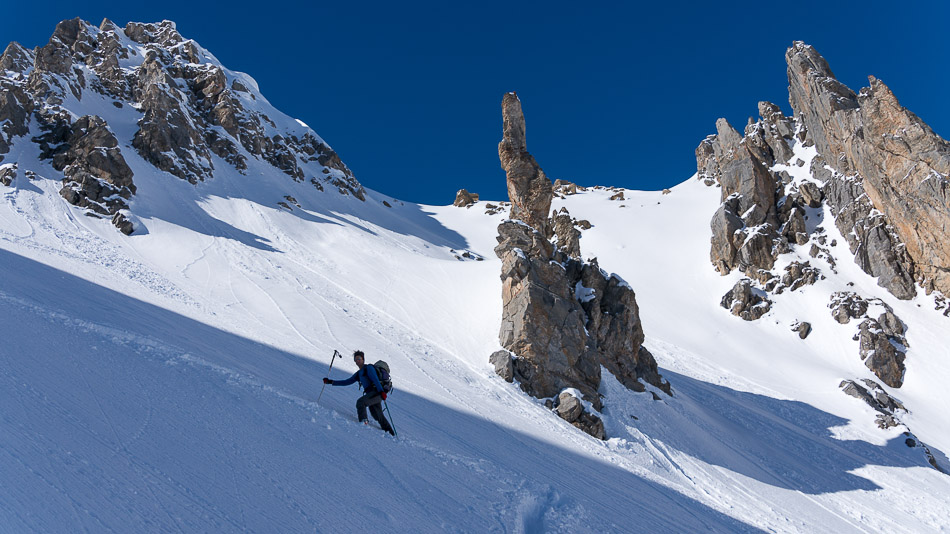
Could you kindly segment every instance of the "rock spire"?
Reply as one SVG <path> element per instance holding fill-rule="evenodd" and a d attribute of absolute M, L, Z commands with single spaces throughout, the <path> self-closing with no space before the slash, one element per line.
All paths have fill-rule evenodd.
<path fill-rule="evenodd" d="M 525 122 L 520 100 L 515 92 L 505 94 L 502 103 L 503 127 L 503 138 L 498 147 L 500 162 L 507 175 L 508 191 L 512 205 L 511 218 L 521 220 L 547 237 L 549 229 L 549 216 L 553 195 L 552 184 L 526 147 Z"/>
<path fill-rule="evenodd" d="M 501 162 L 507 174 L 509 195 L 513 205 L 510 219 L 499 224 L 496 253 L 502 261 L 503 309 L 500 342 L 506 350 L 493 354 L 491 360 L 498 373 L 510 381 L 516 379 L 524 391 L 536 397 L 558 403 L 556 411 L 562 418 L 593 436 L 605 439 L 603 425 L 595 415 L 579 412 L 581 404 L 570 398 L 575 390 L 598 411 L 603 407 L 598 391 L 605 368 L 622 383 L 634 391 L 645 391 L 642 380 L 670 393 L 670 385 L 660 377 L 654 358 L 642 345 L 644 336 L 634 291 L 624 280 L 601 269 L 596 260 L 582 261 L 574 220 L 564 210 L 555 215 L 556 224 L 551 220 L 549 212 L 553 194 L 552 184 L 525 148 L 525 123 L 519 100 L 513 92 L 503 98 L 504 137 L 498 148 Z"/>

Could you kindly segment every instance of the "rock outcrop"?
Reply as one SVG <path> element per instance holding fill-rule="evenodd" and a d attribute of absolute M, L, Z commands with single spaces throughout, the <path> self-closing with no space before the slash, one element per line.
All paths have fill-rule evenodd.
<path fill-rule="evenodd" d="M 859 353 L 861 358 L 872 372 L 887 385 L 896 388 L 902 387 L 905 368 L 904 363 L 906 349 L 903 338 L 888 334 L 884 327 L 875 319 L 867 318 L 859 326 Z"/>
<path fill-rule="evenodd" d="M 880 384 L 868 379 L 864 379 L 859 382 L 852 380 L 842 381 L 839 386 L 845 394 L 855 397 L 863 401 L 879 413 L 877 421 L 879 427 L 883 429 L 894 427 L 899 424 L 895 417 L 900 412 L 906 412 L 904 405 L 885 391 Z"/>
<path fill-rule="evenodd" d="M 755 279 L 754 271 L 771 269 L 776 257 L 789 250 L 789 245 L 805 245 L 811 238 L 803 211 L 827 203 L 859 266 L 897 297 L 905 300 L 914 297 L 918 282 L 929 292 L 935 289 L 945 293 L 950 289 L 950 245 L 944 237 L 950 224 L 950 144 L 935 134 L 921 119 L 901 106 L 887 86 L 870 76 L 870 86 L 856 93 L 836 79 L 826 61 L 813 48 L 798 41 L 787 52 L 789 95 L 794 117 L 785 117 L 775 104 L 759 103 L 760 120 L 747 126 L 742 136 L 723 119 L 716 122 L 717 133 L 704 139 L 696 149 L 698 177 L 709 185 L 721 185 L 722 204 L 711 220 L 711 262 L 722 275 L 736 269 Z M 792 183 L 788 174 L 775 168 L 782 165 L 809 166 L 813 179 Z M 793 143 L 816 147 L 818 154 L 811 162 L 791 161 Z"/>
<path fill-rule="evenodd" d="M 898 388 L 902 385 L 905 368 L 904 364 L 908 343 L 904 336 L 906 328 L 903 322 L 894 313 L 892 308 L 880 299 L 865 299 L 853 292 L 836 292 L 832 296 L 829 306 L 833 317 L 841 324 L 847 324 L 853 319 L 862 319 L 854 339 L 859 342 L 859 355 L 869 369 L 888 386 Z"/>
<path fill-rule="evenodd" d="M 462 189 L 458 191 L 453 205 L 457 207 L 464 207 L 468 208 L 475 204 L 479 199 L 479 195 L 476 193 L 469 193 L 466 189 Z"/>
<path fill-rule="evenodd" d="M 908 412 L 903 403 L 885 391 L 883 387 L 875 381 L 867 379 L 859 380 L 844 380 L 838 385 L 845 394 L 861 400 L 877 412 L 874 423 L 881 429 L 888 429 L 896 427 L 904 427 L 904 442 L 907 447 L 919 449 L 931 466 L 943 473 L 948 472 L 939 465 L 935 456 L 927 445 L 923 443 L 915 436 L 900 418 Z"/>
<path fill-rule="evenodd" d="M 14 163 L 15 164 L 6 164 L 0 165 L 0 184 L 6 186 L 10 186 L 16 178 L 18 166 Z"/>
<path fill-rule="evenodd" d="M 144 160 L 161 170 L 195 184 L 213 177 L 216 166 L 230 166 L 239 172 L 245 172 L 252 157 L 268 163 L 298 182 L 308 182 L 321 191 L 327 183 L 342 193 L 364 200 L 366 193 L 332 149 L 305 127 L 300 128 L 284 117 L 274 117 L 248 76 L 228 71 L 192 40 L 181 37 L 172 21 L 151 24 L 129 23 L 123 30 L 107 19 L 97 28 L 77 18 L 59 23 L 47 44 L 32 51 L 12 42 L 0 58 L 0 162 L 9 154 L 13 141 L 28 135 L 33 124 L 42 159 L 52 159 L 52 166 L 63 173 L 62 196 L 69 202 L 87 209 L 87 214 L 109 218 L 124 234 L 133 231 L 128 213 L 136 191 L 132 172 L 122 148 L 130 144 Z M 128 139 L 118 139 L 105 117 L 136 123 L 135 134 Z M 113 113 L 85 114 L 83 110 L 88 99 L 112 101 Z"/>
<path fill-rule="evenodd" d="M 794 291 L 806 285 L 812 285 L 818 280 L 825 277 L 821 274 L 819 270 L 811 266 L 809 262 L 793 262 L 785 268 L 785 274 L 781 279 L 781 284 L 775 287 L 775 293 L 781 293 L 786 289 L 790 291 Z"/>
<path fill-rule="evenodd" d="M 562 199 L 567 196 L 574 195 L 587 189 L 583 187 L 571 182 L 561 179 L 559 179 L 554 182 L 553 191 L 555 195 L 559 195 Z"/>
<path fill-rule="evenodd" d="M 51 158 L 53 167 L 64 174 L 63 186 L 59 193 L 70 203 L 85 208 L 100 215 L 112 217 L 120 210 L 129 208 L 127 202 L 136 191 L 131 170 L 118 147 L 118 141 L 103 119 L 97 116 L 83 116 L 70 126 L 68 114 L 62 113 L 53 117 L 53 123 L 45 123 L 48 132 L 33 140 L 39 143 L 43 157 Z"/>
<path fill-rule="evenodd" d="M 500 340 L 507 352 L 495 353 L 491 358 L 496 371 L 506 378 L 510 375 L 524 391 L 538 398 L 562 398 L 564 390 L 573 389 L 597 411 L 603 407 L 598 392 L 603 367 L 627 387 L 636 391 L 645 391 L 643 380 L 670 393 L 669 384 L 660 377 L 655 362 L 648 351 L 641 351 L 644 336 L 633 289 L 619 277 L 605 273 L 595 261 L 581 262 L 574 219 L 566 212 L 557 213 L 553 222 L 548 218 L 552 194 L 552 185 L 526 148 L 524 140 L 525 125 L 520 103 L 514 93 L 508 93 L 503 99 L 504 138 L 499 147 L 500 159 L 508 177 L 508 188 L 512 203 L 511 219 L 500 223 L 496 253 L 502 261 L 503 311 Z M 559 404 L 558 414 L 602 440 L 602 424 L 598 426 L 593 414 L 577 415 L 575 408 L 560 409 L 569 399 L 564 398 Z"/>
<path fill-rule="evenodd" d="M 836 79 L 825 59 L 811 46 L 797 41 L 786 53 L 791 106 L 807 130 L 807 139 L 814 143 L 832 173 L 832 181 L 846 182 L 831 188 L 849 188 L 848 194 L 839 194 L 836 209 L 845 209 L 863 194 L 880 215 L 861 212 L 838 222 L 843 234 L 848 236 L 854 228 L 857 234 L 851 248 L 858 250 L 858 262 L 866 272 L 879 277 L 880 284 L 902 299 L 912 298 L 915 292 L 912 282 L 916 280 L 927 289 L 950 293 L 950 246 L 945 237 L 950 224 L 948 177 L 950 173 L 950 145 L 914 114 L 903 107 L 885 84 L 872 76 L 869 85 L 857 94 Z"/>
<path fill-rule="evenodd" d="M 784 116 L 773 104 L 762 102 L 759 107 L 762 118 L 746 127 L 745 135 L 740 135 L 724 118 L 716 122 L 717 134 L 706 138 L 696 150 L 699 177 L 711 184 L 718 183 L 721 187 L 721 205 L 710 222 L 712 233 L 710 258 L 715 268 L 724 276 L 736 268 L 750 276 L 759 269 L 771 270 L 777 255 L 787 248 L 790 235 L 793 241 L 804 240 L 797 235 L 806 230 L 796 217 L 800 202 L 797 197 L 783 195 L 782 178 L 770 169 L 777 162 L 785 162 L 791 155 L 791 146 L 794 130 L 792 121 Z"/>
<path fill-rule="evenodd" d="M 725 294 L 721 300 L 720 305 L 734 315 L 739 317 L 747 321 L 752 321 L 758 319 L 770 311 L 772 302 L 765 297 L 758 291 L 752 287 L 752 282 L 748 279 L 740 279 L 730 291 Z"/>
<path fill-rule="evenodd" d="M 580 244 L 581 231 L 578 228 L 579 222 L 571 216 L 566 208 L 561 208 L 553 217 L 553 234 L 556 245 L 571 257 L 577 259 L 581 259 Z"/>

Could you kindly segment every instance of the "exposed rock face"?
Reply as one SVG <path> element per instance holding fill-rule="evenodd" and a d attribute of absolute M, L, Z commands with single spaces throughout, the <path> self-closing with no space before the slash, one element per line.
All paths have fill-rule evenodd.
<path fill-rule="evenodd" d="M 524 146 L 524 119 L 516 96 L 511 92 L 503 97 L 504 139 L 499 146 L 500 158 L 508 176 L 508 187 L 512 202 L 512 219 L 500 223 L 496 253 L 502 261 L 503 311 L 500 339 L 502 346 L 514 356 L 511 373 L 524 391 L 538 398 L 552 398 L 572 387 L 598 411 L 603 406 L 598 391 L 601 380 L 601 369 L 605 368 L 630 390 L 645 391 L 641 378 L 670 393 L 669 385 L 659 376 L 655 361 L 649 353 L 641 351 L 644 337 L 634 292 L 620 277 L 603 272 L 595 261 L 588 263 L 580 261 L 577 223 L 565 210 L 555 215 L 553 224 L 547 217 L 552 195 L 552 186 Z M 507 375 L 507 356 L 497 353 L 491 357 L 497 373 Z M 602 426 L 588 419 L 578 427 L 602 439 Z M 564 413 L 573 424 L 579 423 L 571 409 Z"/>
<path fill-rule="evenodd" d="M 266 162 L 300 182 L 308 182 L 321 191 L 326 183 L 363 201 L 366 193 L 334 151 L 305 127 L 287 126 L 287 118 L 269 117 L 270 109 L 259 105 L 259 92 L 248 76 L 228 71 L 193 41 L 183 38 L 170 20 L 155 24 L 129 23 L 123 30 L 107 19 L 97 28 L 77 18 L 59 23 L 47 45 L 31 51 L 11 42 L 0 57 L 0 162 L 9 152 L 14 139 L 27 135 L 35 124 L 42 158 L 52 159 L 53 167 L 64 173 L 62 196 L 69 202 L 89 209 L 88 213 L 111 218 L 121 231 L 129 233 L 132 222 L 118 210 L 127 210 L 136 191 L 131 170 L 119 146 L 131 145 L 149 164 L 194 184 L 212 178 L 215 166 L 231 166 L 245 172 L 252 157 Z M 139 126 L 132 139 L 118 139 L 103 117 L 87 115 L 82 111 L 89 96 L 110 99 L 118 111 L 114 116 Z"/>
<path fill-rule="evenodd" d="M 818 279 L 823 278 L 819 270 L 811 266 L 809 262 L 793 262 L 785 268 L 786 273 L 782 278 L 782 285 L 776 288 L 776 293 L 781 293 L 786 288 L 790 291 L 794 291 L 806 285 L 813 285 Z"/>
<path fill-rule="evenodd" d="M 832 295 L 830 306 L 832 315 L 840 324 L 848 324 L 852 318 L 858 318 L 866 316 L 869 307 L 868 302 L 853 292 L 837 292 Z"/>
<path fill-rule="evenodd" d="M 881 385 L 872 380 L 864 379 L 859 381 L 855 380 L 844 380 L 838 385 L 844 393 L 863 401 L 878 413 L 875 422 L 879 428 L 886 429 L 900 426 L 904 427 L 905 444 L 912 448 L 919 448 L 932 467 L 945 474 L 947 471 L 940 466 L 928 446 L 920 441 L 901 420 L 902 416 L 907 413 L 905 406 L 897 399 L 887 393 Z"/>
<path fill-rule="evenodd" d="M 25 77 L 22 73 L 28 70 L 32 63 L 32 53 L 22 48 L 16 43 L 11 43 L 0 58 L 0 65 L 6 72 L 15 71 L 15 80 L 0 76 L 0 125 L 0 162 L 2 162 L 5 154 L 9 152 L 13 138 L 25 135 L 29 132 L 28 119 L 34 108 L 33 102 L 25 90 Z"/>
<path fill-rule="evenodd" d="M 562 208 L 559 212 L 554 215 L 553 220 L 553 233 L 556 240 L 555 244 L 571 257 L 579 260 L 581 256 L 580 247 L 580 239 L 581 233 L 577 226 L 577 221 L 569 213 L 566 208 Z"/>
<path fill-rule="evenodd" d="M 551 183 L 526 147 L 525 122 L 520 100 L 512 91 L 504 96 L 502 104 L 503 122 L 504 120 L 503 138 L 498 147 L 501 164 L 507 175 L 508 191 L 512 205 L 511 218 L 523 221 L 546 236 L 548 232 L 550 207 L 553 196 Z"/>
<path fill-rule="evenodd" d="M 879 299 L 865 299 L 852 292 L 838 292 L 832 295 L 830 306 L 832 314 L 839 323 L 846 324 L 852 319 L 864 319 L 859 325 L 859 330 L 854 339 L 859 341 L 859 355 L 869 369 L 887 385 L 897 388 L 901 387 L 905 369 L 904 362 L 908 344 L 904 335 L 906 328 L 904 324 L 894 313 L 890 306 Z M 878 318 L 870 317 L 869 313 L 875 314 Z"/>
<path fill-rule="evenodd" d="M 747 279 L 742 279 L 728 292 L 722 298 L 720 305 L 735 315 L 747 321 L 757 320 L 765 314 L 771 309 L 771 301 L 756 292 L 752 286 L 751 280 Z"/>
<path fill-rule="evenodd" d="M 835 216 L 835 224 L 848 241 L 850 249 L 855 256 L 855 261 L 865 272 L 879 278 L 879 283 L 900 299 L 912 298 L 916 293 L 913 276 L 914 264 L 893 227 L 888 224 L 886 218 L 874 207 L 865 191 L 864 182 L 859 175 L 845 176 L 831 170 L 820 156 L 812 164 L 824 166 L 827 181 L 823 189 L 826 198 Z"/>
<path fill-rule="evenodd" d="M 721 275 L 737 268 L 750 276 L 755 270 L 772 268 L 776 256 L 786 247 L 790 235 L 792 241 L 806 241 L 804 223 L 796 209 L 799 200 L 782 196 L 782 178 L 770 170 L 772 166 L 791 157 L 791 144 L 794 130 L 792 121 L 784 116 L 773 104 L 762 102 L 759 107 L 762 117 L 758 122 L 750 124 L 742 137 L 724 118 L 716 122 L 717 134 L 702 141 L 696 152 L 699 176 L 709 184 L 718 183 L 721 187 L 722 204 L 713 217 L 710 224 L 712 232 L 710 260 Z"/>
<path fill-rule="evenodd" d="M 804 207 L 817 208 L 826 200 L 860 267 L 901 300 L 915 296 L 917 281 L 928 290 L 950 291 L 950 246 L 944 237 L 950 226 L 950 181 L 950 144 L 935 134 L 923 121 L 901 106 L 891 91 L 880 80 L 870 77 L 870 86 L 857 94 L 836 79 L 826 61 L 813 48 L 798 41 L 787 52 L 790 101 L 796 117 L 785 117 L 777 106 L 763 101 L 759 106 L 760 121 L 748 124 L 742 136 L 723 119 L 716 122 L 717 134 L 705 138 L 696 149 L 698 177 L 709 185 L 721 185 L 723 204 L 712 219 L 711 262 L 723 274 L 737 268 L 750 277 L 756 269 L 770 270 L 775 257 L 787 251 L 789 244 L 805 245 L 810 237 L 804 219 Z M 805 166 L 803 159 L 792 162 L 792 144 L 797 141 L 816 146 L 819 155 L 811 161 L 810 172 L 817 182 L 809 181 L 789 186 L 790 176 L 773 170 L 776 163 Z"/>
<path fill-rule="evenodd" d="M 457 192 L 456 198 L 453 205 L 457 207 L 469 207 L 476 203 L 479 199 L 479 195 L 476 193 L 469 193 L 466 189 L 462 189 Z"/>
<path fill-rule="evenodd" d="M 869 318 L 860 323 L 859 330 L 860 355 L 868 368 L 872 370 L 876 376 L 889 386 L 896 388 L 901 387 L 905 370 L 904 363 L 906 349 L 896 337 L 887 334 L 879 322 L 874 319 Z"/>
<path fill-rule="evenodd" d="M 136 190 L 132 180 L 133 174 L 121 153 L 116 137 L 107 126 L 104 120 L 97 116 L 83 116 L 72 126 L 69 138 L 64 142 L 68 150 L 53 156 L 53 167 L 64 172 L 64 186 L 61 193 L 70 203 L 89 208 L 103 215 L 115 215 L 119 210 L 129 208 L 125 201 L 129 200 Z"/>
<path fill-rule="evenodd" d="M 573 276 L 568 279 L 565 265 L 555 260 L 556 248 L 534 229 L 518 221 L 505 221 L 499 227 L 499 245 L 494 249 L 502 260 L 503 300 L 504 306 L 500 339 L 502 346 L 516 355 L 515 371 L 526 379 L 520 384 L 526 392 L 540 398 L 552 397 L 567 387 L 577 387 L 591 403 L 597 400 L 597 391 L 600 381 L 600 367 L 593 354 L 592 342 L 585 333 L 586 318 L 578 300 L 574 297 L 572 281 L 580 278 L 581 265 L 563 256 L 562 261 L 570 261 Z"/>
<path fill-rule="evenodd" d="M 950 172 L 950 144 L 935 134 L 930 127 L 901 105 L 888 87 L 874 77 L 870 77 L 870 86 L 857 94 L 836 80 L 826 61 L 810 46 L 797 41 L 787 52 L 791 105 L 806 127 L 809 136 L 839 179 L 852 181 L 851 187 L 865 193 L 870 204 L 884 214 L 876 220 L 863 225 L 867 231 L 857 237 L 857 248 L 864 247 L 869 251 L 858 260 L 866 272 L 881 277 L 879 282 L 900 298 L 912 298 L 914 291 L 908 280 L 916 279 L 929 290 L 937 289 L 944 293 L 950 292 L 950 246 L 945 237 L 950 224 L 948 205 L 948 176 Z M 905 245 L 907 258 L 901 257 L 901 244 Z M 845 200 L 853 200 L 861 195 L 845 195 Z M 847 236 L 852 228 L 842 228 L 842 233 Z"/>
<path fill-rule="evenodd" d="M 139 72 L 136 95 L 140 100 L 144 115 L 139 122 L 139 129 L 133 140 L 133 147 L 148 161 L 160 169 L 193 183 L 211 176 L 214 167 L 211 161 L 211 152 L 205 144 L 200 124 L 192 120 L 183 100 L 187 100 L 187 95 L 181 92 L 173 78 L 166 72 L 158 50 L 151 50 Z M 165 57 L 166 61 L 172 62 L 171 57 Z"/>
<path fill-rule="evenodd" d="M 889 395 L 881 386 L 872 380 L 864 379 L 862 385 L 850 380 L 842 381 L 839 386 L 848 394 L 864 400 L 869 405 L 876 410 L 892 414 L 899 410 L 907 411 L 903 404 L 898 400 Z"/>
<path fill-rule="evenodd" d="M 124 159 L 115 136 L 101 117 L 84 115 L 71 124 L 69 114 L 64 112 L 54 114 L 40 113 L 37 118 L 40 128 L 44 133 L 32 140 L 40 145 L 42 159 L 52 159 L 52 167 L 64 173 L 63 186 L 59 193 L 70 203 L 85 208 L 99 215 L 112 217 L 120 210 L 129 208 L 127 202 L 137 190 L 133 182 L 133 172 Z"/>

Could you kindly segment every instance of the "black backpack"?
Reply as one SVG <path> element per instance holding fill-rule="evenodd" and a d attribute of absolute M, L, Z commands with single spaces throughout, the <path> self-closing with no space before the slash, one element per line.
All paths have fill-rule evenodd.
<path fill-rule="evenodd" d="M 385 392 L 389 393 L 393 388 L 390 372 L 389 364 L 381 359 L 374 364 L 372 364 L 376 371 L 380 382 Z"/>

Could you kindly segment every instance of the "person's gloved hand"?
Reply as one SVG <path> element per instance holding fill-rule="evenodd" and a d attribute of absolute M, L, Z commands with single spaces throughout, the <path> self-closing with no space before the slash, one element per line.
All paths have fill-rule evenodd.
<path fill-rule="evenodd" d="M 382 400 L 386 400 L 387 398 L 387 394 L 386 392 L 382 392 L 381 395 Z"/>
<path fill-rule="evenodd" d="M 332 384 L 333 381 L 327 377 L 326 377 L 324 378 L 323 379 L 323 383 L 326 384 Z"/>

